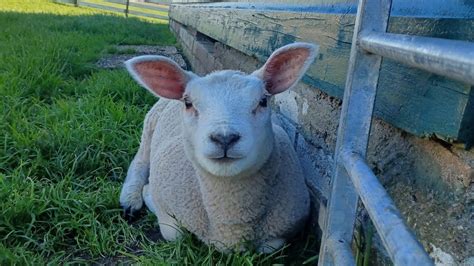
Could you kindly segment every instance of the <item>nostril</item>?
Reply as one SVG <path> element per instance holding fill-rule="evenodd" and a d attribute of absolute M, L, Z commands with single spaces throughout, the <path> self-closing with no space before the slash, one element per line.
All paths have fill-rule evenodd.
<path fill-rule="evenodd" d="M 234 144 L 240 140 L 241 136 L 237 134 L 230 134 L 229 136 L 228 134 L 226 141 L 228 146 L 230 146 Z"/>
<path fill-rule="evenodd" d="M 209 137 L 211 141 L 212 142 L 216 144 L 221 145 L 224 143 L 224 139 L 222 134 L 211 134 Z"/>
<path fill-rule="evenodd" d="M 209 137 L 210 140 L 217 145 L 221 146 L 222 148 L 226 149 L 233 145 L 239 141 L 241 137 L 239 134 L 228 134 L 226 135 L 217 133 L 215 134 L 211 134 Z"/>

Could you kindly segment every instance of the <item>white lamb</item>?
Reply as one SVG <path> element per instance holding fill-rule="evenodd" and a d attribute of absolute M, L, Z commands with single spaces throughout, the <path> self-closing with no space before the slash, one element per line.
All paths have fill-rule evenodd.
<path fill-rule="evenodd" d="M 260 252 L 268 253 L 282 247 L 287 239 L 300 230 L 308 217 L 310 204 L 308 191 L 300 164 L 287 134 L 278 126 L 271 122 L 271 110 L 268 105 L 269 97 L 287 90 L 297 83 L 313 61 L 317 51 L 315 44 L 295 43 L 276 50 L 261 68 L 249 75 L 237 71 L 227 70 L 214 72 L 203 77 L 183 70 L 172 60 L 159 56 L 138 56 L 126 62 L 127 68 L 136 81 L 155 95 L 161 97 L 146 116 L 139 150 L 131 164 L 120 197 L 120 202 L 127 212 L 133 212 L 143 207 L 143 202 L 157 216 L 161 233 L 166 240 L 173 241 L 181 236 L 181 225 L 206 243 L 215 245 L 220 251 L 242 250 L 244 241 L 253 243 Z"/>

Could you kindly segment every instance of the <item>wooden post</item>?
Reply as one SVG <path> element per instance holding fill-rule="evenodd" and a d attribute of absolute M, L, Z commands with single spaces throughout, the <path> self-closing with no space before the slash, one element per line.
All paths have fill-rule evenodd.
<path fill-rule="evenodd" d="M 125 14 L 125 15 L 128 19 L 129 8 L 130 0 L 126 0 L 126 9 L 124 10 Z"/>

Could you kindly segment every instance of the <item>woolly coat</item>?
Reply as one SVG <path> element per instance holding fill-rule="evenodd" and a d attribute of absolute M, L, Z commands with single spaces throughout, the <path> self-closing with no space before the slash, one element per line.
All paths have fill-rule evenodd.
<path fill-rule="evenodd" d="M 299 161 L 285 131 L 277 125 L 273 125 L 274 137 L 274 147 L 269 159 L 256 174 L 243 178 L 226 178 L 211 176 L 198 170 L 186 154 L 184 147 L 182 120 L 180 116 L 183 108 L 181 102 L 160 99 L 146 116 L 139 153 L 148 153 L 149 163 L 149 182 L 148 189 L 154 206 L 159 209 L 157 216 L 160 221 L 160 212 L 164 212 L 175 218 L 178 223 L 206 243 L 213 244 L 220 250 L 239 249 L 244 241 L 249 241 L 257 246 L 273 239 L 287 239 L 301 229 L 309 213 L 310 205 L 309 195 Z"/>

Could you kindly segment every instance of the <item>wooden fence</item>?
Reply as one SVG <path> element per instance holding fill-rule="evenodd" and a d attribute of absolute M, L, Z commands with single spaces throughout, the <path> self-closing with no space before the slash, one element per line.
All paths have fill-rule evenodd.
<path fill-rule="evenodd" d="M 64 3 L 73 4 L 77 6 L 81 6 L 95 8 L 109 11 L 122 13 L 128 16 L 129 14 L 139 16 L 147 17 L 157 19 L 168 20 L 168 14 L 170 1 L 162 0 L 160 1 L 154 0 L 147 2 L 134 2 L 130 1 L 127 6 L 127 0 L 56 0 L 56 2 Z"/>

